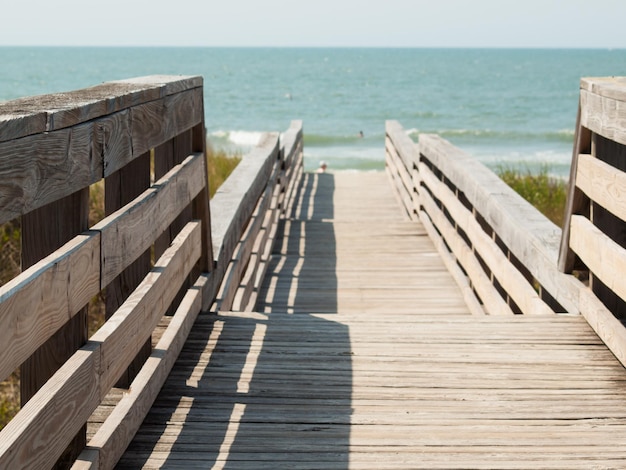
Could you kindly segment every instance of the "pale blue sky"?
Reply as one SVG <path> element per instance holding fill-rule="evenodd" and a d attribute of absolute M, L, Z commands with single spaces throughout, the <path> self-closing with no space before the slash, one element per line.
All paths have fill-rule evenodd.
<path fill-rule="evenodd" d="M 579 47 L 626 48 L 626 0 L 385 0 L 381 1 L 331 0 L 110 0 L 104 2 L 92 2 L 88 0 L 21 0 L 3 8 L 0 45 L 126 45 L 145 46 L 296 46 L 431 47 Z"/>

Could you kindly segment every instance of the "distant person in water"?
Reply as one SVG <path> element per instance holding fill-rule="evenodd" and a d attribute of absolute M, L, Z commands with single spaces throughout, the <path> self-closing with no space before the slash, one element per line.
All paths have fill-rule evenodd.
<path fill-rule="evenodd" d="M 317 173 L 325 173 L 327 168 L 327 164 L 325 161 L 321 161 L 320 164 L 319 169 L 318 167 Z"/>
<path fill-rule="evenodd" d="M 364 137 L 364 135 L 363 131 L 359 131 L 359 137 L 362 138 Z"/>

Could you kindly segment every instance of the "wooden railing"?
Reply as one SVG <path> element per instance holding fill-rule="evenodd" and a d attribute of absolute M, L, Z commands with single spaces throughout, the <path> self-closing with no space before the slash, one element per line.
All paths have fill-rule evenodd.
<path fill-rule="evenodd" d="M 262 271 L 284 200 L 302 170 L 302 125 L 296 121 L 281 139 L 278 134 L 265 135 L 261 145 L 245 157 L 212 202 L 213 225 L 209 213 L 206 162 L 202 78 L 154 76 L 106 84 L 75 92 L 18 100 L 0 105 L 0 223 L 21 218 L 24 272 L 0 288 L 0 380 L 21 366 L 22 409 L 0 433 L 0 468 L 34 468 L 69 467 L 75 459 L 74 468 L 112 468 L 134 435 L 167 376 L 197 315 L 218 300 L 224 308 L 247 307 L 258 285 L 246 281 Z M 129 388 L 86 447 L 85 424 L 115 385 Z M 86 338 L 87 303 L 102 292 L 106 292 L 106 322 L 92 337 Z M 89 187 L 104 179 L 106 218 L 90 228 L 88 222 Z M 158 324 L 168 325 L 155 347 L 151 347 L 151 336 Z M 258 240 L 254 245 L 239 242 L 242 236 Z M 225 275 L 229 281 L 217 295 Z"/>
<path fill-rule="evenodd" d="M 389 121 L 386 127 L 386 167 L 397 195 L 410 219 L 420 219 L 464 292 L 468 304 L 476 314 L 506 315 L 517 314 L 536 315 L 562 313 L 582 314 L 622 363 L 626 366 L 626 331 L 618 320 L 626 317 L 623 305 L 626 294 L 622 277 L 626 271 L 625 203 L 626 137 L 625 125 L 626 83 L 623 79 L 597 80 L 582 80 L 581 107 L 574 156 L 566 229 L 564 233 L 517 194 L 483 165 L 436 135 L 420 135 L 418 145 L 412 141 L 397 122 Z M 590 270 L 591 288 L 571 273 L 575 270 Z"/>
<path fill-rule="evenodd" d="M 561 231 L 483 165 L 436 135 L 419 135 L 419 146 L 415 145 L 396 122 L 387 122 L 387 168 L 410 216 L 423 222 L 432 238 L 438 242 L 440 251 L 466 292 L 466 298 L 476 313 L 501 314 L 552 314 L 556 312 L 577 312 L 573 283 L 557 270 L 557 256 Z"/>
<path fill-rule="evenodd" d="M 564 272 L 570 273 L 576 270 L 588 271 L 589 288 L 583 289 L 579 299 L 581 311 L 607 344 L 613 345 L 613 351 L 623 363 L 626 353 L 626 329 L 620 326 L 626 322 L 626 284 L 624 277 L 626 270 L 626 77 L 588 78 L 581 80 L 580 100 L 571 169 L 569 193 L 558 267 Z"/>

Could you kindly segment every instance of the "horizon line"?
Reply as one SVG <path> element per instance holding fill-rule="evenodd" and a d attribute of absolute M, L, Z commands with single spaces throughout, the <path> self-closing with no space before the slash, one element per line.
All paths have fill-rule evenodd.
<path fill-rule="evenodd" d="M 78 45 L 72 44 L 0 44 L 0 48 L 7 48 L 12 47 L 19 48 L 23 47 L 50 48 L 146 48 L 183 48 L 226 49 L 463 49 L 467 50 L 471 49 L 514 50 L 607 50 L 626 50 L 626 46 L 615 47 L 609 46 L 401 46 L 397 45 L 377 46 L 372 45 L 362 46 L 336 45 L 177 45 L 119 44 L 115 45 L 95 44 Z"/>

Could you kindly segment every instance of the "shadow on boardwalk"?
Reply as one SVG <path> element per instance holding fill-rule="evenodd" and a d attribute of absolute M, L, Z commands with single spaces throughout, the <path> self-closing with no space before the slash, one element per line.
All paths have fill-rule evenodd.
<path fill-rule="evenodd" d="M 119 468 L 307 468 L 348 468 L 352 388 L 351 344 L 347 326 L 309 313 L 337 311 L 336 249 L 332 223 L 333 175 L 306 175 L 292 218 L 285 222 L 285 236 L 277 240 L 275 257 L 266 277 L 265 287 L 257 304 L 258 314 L 230 313 L 201 315 L 197 322 L 169 379 L 138 434 L 120 463 Z"/>

